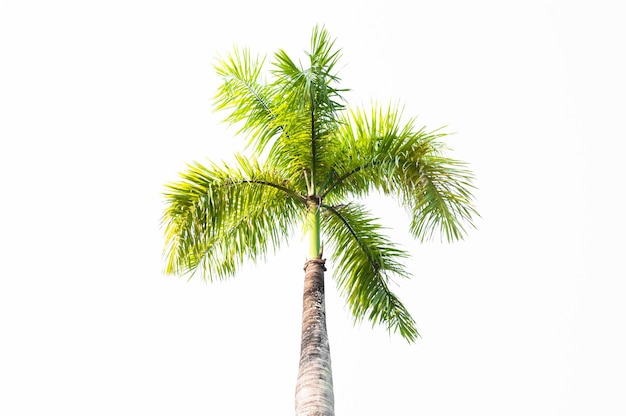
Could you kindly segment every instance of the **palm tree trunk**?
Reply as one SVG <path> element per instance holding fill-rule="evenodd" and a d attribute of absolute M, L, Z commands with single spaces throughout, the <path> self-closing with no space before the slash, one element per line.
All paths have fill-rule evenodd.
<path fill-rule="evenodd" d="M 324 285 L 324 260 L 318 257 L 307 260 L 305 264 L 301 352 L 295 398 L 296 416 L 334 416 L 334 398 L 329 344 L 325 316 Z"/>

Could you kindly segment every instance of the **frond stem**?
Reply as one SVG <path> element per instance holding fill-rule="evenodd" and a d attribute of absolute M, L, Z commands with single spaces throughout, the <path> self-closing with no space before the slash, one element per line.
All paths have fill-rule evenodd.
<path fill-rule="evenodd" d="M 317 191 L 316 188 L 316 179 L 317 181 L 316 172 L 316 161 L 317 157 L 316 153 L 316 148 L 315 115 L 315 109 L 314 92 L 313 88 L 310 88 L 310 104 L 311 108 L 310 112 L 311 114 L 311 138 L 312 154 L 311 173 L 312 191 L 312 195 L 315 195 Z"/>
<path fill-rule="evenodd" d="M 271 182 L 260 180 L 242 180 L 237 182 L 231 181 L 228 185 L 243 184 L 255 184 L 262 185 L 274 188 L 279 190 L 283 192 L 287 195 L 301 202 L 302 202 L 305 206 L 307 202 L 307 198 L 299 193 L 296 192 L 291 189 L 281 185 Z"/>

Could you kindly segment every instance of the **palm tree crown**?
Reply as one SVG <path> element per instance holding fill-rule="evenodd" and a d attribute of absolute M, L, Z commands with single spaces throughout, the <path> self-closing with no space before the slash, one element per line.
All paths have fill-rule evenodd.
<path fill-rule="evenodd" d="M 389 279 L 395 276 L 406 277 L 410 275 L 401 261 L 408 255 L 381 233 L 381 226 L 361 201 L 373 190 L 392 197 L 410 214 L 410 233 L 419 240 L 428 240 L 437 232 L 448 241 L 462 238 L 476 213 L 472 203 L 473 174 L 462 163 L 444 156 L 443 132 L 417 128 L 413 119 L 403 123 L 399 107 L 374 105 L 371 110 L 348 110 L 339 90 L 336 67 L 340 54 L 325 29 L 316 27 L 313 31 L 307 67 L 298 66 L 282 49 L 275 54 L 269 83 L 262 78 L 263 59 L 253 56 L 248 49 L 238 49 L 217 64 L 216 69 L 223 82 L 216 95 L 216 108 L 227 112 L 226 122 L 240 126 L 239 133 L 246 134 L 252 154 L 248 158 L 238 154 L 233 165 L 192 163 L 179 181 L 167 186 L 165 215 L 167 273 L 177 274 L 200 273 L 209 280 L 233 275 L 245 260 L 256 260 L 279 247 L 295 228 L 307 224 L 312 239 L 309 258 L 321 257 L 320 240 L 322 235 L 333 267 L 336 283 L 356 320 L 368 319 L 373 323 L 382 323 L 412 342 L 418 335 L 413 318 L 389 287 Z"/>

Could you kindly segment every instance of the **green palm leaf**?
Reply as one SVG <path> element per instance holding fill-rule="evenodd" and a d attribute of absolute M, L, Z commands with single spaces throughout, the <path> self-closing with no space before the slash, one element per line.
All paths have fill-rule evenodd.
<path fill-rule="evenodd" d="M 400 261 L 408 255 L 397 247 L 380 233 L 381 227 L 370 217 L 362 206 L 355 204 L 333 206 L 324 206 L 325 213 L 322 226 L 333 248 L 331 257 L 335 266 L 335 278 L 342 294 L 346 299 L 355 320 L 360 321 L 367 317 L 374 324 L 380 322 L 385 324 L 390 331 L 398 332 L 409 341 L 414 341 L 418 335 L 414 320 L 401 302 L 389 288 L 389 283 L 392 277 L 407 277 L 408 273 Z"/>
<path fill-rule="evenodd" d="M 334 67 L 340 55 L 338 51 L 333 51 L 334 42 L 325 30 L 314 28 L 310 50 L 307 54 L 311 65 L 307 68 L 298 65 L 282 50 L 276 54 L 273 73 L 275 80 L 272 84 L 273 94 L 278 105 L 276 109 L 277 122 L 284 127 L 284 134 L 276 139 L 268 158 L 270 163 L 299 172 L 307 168 L 313 178 L 322 177 L 329 164 L 327 159 L 330 154 L 326 151 L 332 146 L 333 137 L 332 133 L 336 130 L 340 113 L 344 108 L 341 92 L 335 85 L 339 80 L 335 72 Z"/>
<path fill-rule="evenodd" d="M 269 141 L 281 133 L 284 127 L 277 118 L 274 99 L 271 88 L 261 80 L 261 76 L 264 60 L 253 56 L 248 49 L 235 49 L 232 53 L 215 65 L 216 72 L 222 78 L 223 82 L 214 98 L 214 105 L 217 110 L 226 110 L 228 114 L 224 121 L 230 124 L 240 124 L 240 129 L 238 133 L 246 134 L 249 139 L 248 146 L 256 150 L 257 156 L 261 153 Z"/>
<path fill-rule="evenodd" d="M 247 259 L 255 260 L 266 255 L 270 248 L 277 249 L 303 216 L 305 199 L 295 191 L 295 184 L 273 172 L 264 170 L 257 164 L 240 157 L 236 168 L 222 167 L 212 164 L 208 168 L 198 163 L 190 166 L 188 171 L 182 174 L 182 180 L 168 185 L 168 190 L 165 196 L 168 204 L 163 221 L 166 226 L 166 272 L 179 274 L 192 273 L 200 269 L 208 279 L 228 277 L 236 273 L 237 267 Z"/>
<path fill-rule="evenodd" d="M 401 124 L 401 111 L 391 105 L 385 109 L 376 105 L 369 114 L 362 110 L 352 112 L 344 119 L 338 132 L 341 145 L 336 148 L 334 170 L 329 174 L 328 183 L 321 195 L 329 201 L 342 200 L 347 195 L 363 196 L 375 189 L 393 197 L 412 214 L 410 231 L 417 238 L 424 240 L 431 238 L 436 231 L 448 240 L 462 239 L 466 231 L 464 223 L 472 224 L 472 217 L 477 214 L 472 204 L 473 174 L 460 162 L 442 155 L 445 148 L 439 140 L 446 135 L 440 131 L 427 131 L 423 128 L 415 128 L 413 119 Z"/>

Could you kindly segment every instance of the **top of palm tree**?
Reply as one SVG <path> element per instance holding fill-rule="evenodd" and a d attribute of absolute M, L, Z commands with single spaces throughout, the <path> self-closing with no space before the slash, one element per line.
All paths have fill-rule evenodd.
<path fill-rule="evenodd" d="M 247 49 L 237 49 L 216 65 L 217 74 L 224 80 L 215 97 L 216 108 L 227 113 L 225 121 L 239 126 L 239 133 L 247 137 L 252 157 L 237 155 L 235 166 L 192 164 L 179 182 L 169 184 L 166 196 L 168 205 L 165 213 L 167 272 L 179 274 L 200 272 L 209 279 L 231 276 L 246 259 L 256 260 L 279 246 L 297 225 L 302 224 L 309 209 L 320 209 L 322 233 L 333 249 L 329 254 L 334 267 L 336 281 L 355 318 L 384 323 L 411 342 L 418 335 L 413 319 L 388 286 L 389 278 L 409 275 L 401 260 L 408 255 L 381 233 L 381 227 L 367 210 L 367 204 L 353 202 L 376 190 L 395 199 L 410 214 L 410 234 L 420 240 L 428 240 L 436 234 L 449 241 L 461 239 L 477 214 L 472 204 L 473 175 L 463 163 L 445 156 L 442 139 L 446 134 L 440 130 L 431 131 L 416 127 L 414 118 L 403 123 L 399 107 L 374 105 L 372 109 L 348 109 L 342 96 L 336 69 L 340 54 L 325 28 L 316 27 L 313 31 L 307 65 L 296 64 L 282 49 L 274 55 L 268 83 L 263 77 L 264 59 L 255 56 Z"/>

